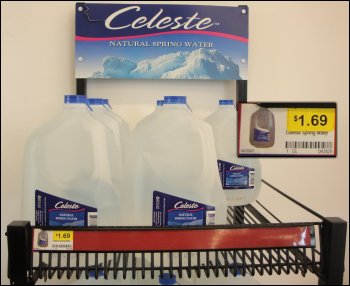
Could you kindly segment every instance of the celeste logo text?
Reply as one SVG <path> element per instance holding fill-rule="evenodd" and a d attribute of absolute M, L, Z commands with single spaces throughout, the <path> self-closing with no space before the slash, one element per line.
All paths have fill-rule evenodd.
<path fill-rule="evenodd" d="M 55 204 L 55 206 L 56 209 L 70 209 L 75 210 L 80 208 L 81 207 L 77 204 L 73 203 L 74 204 L 69 204 L 68 202 L 64 203 L 65 202 L 61 201 Z"/>
<path fill-rule="evenodd" d="M 107 29 L 114 30 L 118 30 L 125 29 L 130 27 L 134 29 L 138 29 L 146 27 L 149 29 L 155 28 L 160 30 L 168 28 L 171 30 L 175 30 L 182 27 L 186 30 L 193 29 L 204 30 L 214 25 L 211 19 L 207 17 L 201 19 L 198 15 L 198 11 L 189 17 L 184 17 L 180 16 L 173 18 L 168 16 L 162 17 L 164 10 L 160 9 L 152 18 L 148 18 L 145 16 L 134 18 L 132 13 L 141 11 L 140 6 L 130 6 L 119 10 L 113 13 L 105 19 L 105 25 Z M 131 23 L 127 25 L 121 26 L 118 25 L 118 17 L 122 15 L 123 14 L 131 19 Z"/>
<path fill-rule="evenodd" d="M 186 203 L 188 202 L 183 203 L 183 201 L 181 201 L 177 202 L 174 206 L 175 209 L 195 209 L 199 207 L 198 204 L 194 203 Z"/>
<path fill-rule="evenodd" d="M 231 165 L 230 170 L 235 171 L 245 170 L 244 169 L 244 167 L 242 166 L 232 166 Z"/>

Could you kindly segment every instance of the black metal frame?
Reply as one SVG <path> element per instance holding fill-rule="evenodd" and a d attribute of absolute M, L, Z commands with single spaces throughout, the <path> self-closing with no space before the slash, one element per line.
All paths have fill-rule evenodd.
<path fill-rule="evenodd" d="M 323 220 L 321 228 L 320 240 L 321 246 L 321 271 L 322 275 L 319 280 L 319 285 L 340 285 L 343 283 L 344 263 L 345 256 L 346 238 L 347 225 L 346 221 L 336 217 L 328 217 Z"/>
<path fill-rule="evenodd" d="M 189 278 L 194 275 L 200 278 L 202 274 L 206 277 L 232 274 L 234 276 L 256 275 L 290 273 L 300 274 L 305 276 L 308 271 L 318 276 L 320 285 L 342 284 L 343 278 L 347 223 L 339 218 L 326 218 L 312 210 L 263 180 L 264 184 L 303 209 L 319 218 L 321 222 L 311 222 L 299 223 L 295 225 L 312 225 L 319 229 L 320 248 L 314 247 L 283 247 L 244 249 L 215 249 L 195 251 L 130 251 L 126 252 L 115 250 L 115 252 L 94 251 L 90 252 L 56 252 L 48 251 L 32 252 L 32 240 L 33 228 L 28 221 L 15 221 L 8 225 L 6 234 L 8 239 L 8 277 L 13 285 L 35 284 L 38 279 L 51 279 L 56 276 L 60 279 L 65 276 L 69 279 L 86 279 L 90 276 L 101 279 L 126 279 L 128 272 L 134 280 L 139 272 L 143 280 L 148 272 L 152 279 L 158 274 L 162 277 L 165 273 L 174 274 L 181 278 L 187 275 Z M 240 228 L 255 228 L 267 226 L 277 228 L 294 225 L 290 223 L 282 223 L 280 219 L 258 200 L 255 206 L 251 204 L 243 207 L 228 207 L 228 221 L 230 225 L 235 225 Z M 144 230 L 139 227 L 131 227 L 126 230 Z M 106 227 L 101 227 L 93 231 L 106 231 Z M 74 257 L 74 265 L 70 263 Z M 137 263 L 137 256 L 141 257 Z M 110 230 L 117 229 L 111 226 Z M 265 212 L 259 211 L 257 207 Z"/>
<path fill-rule="evenodd" d="M 247 80 L 237 80 L 236 83 L 236 90 L 237 102 L 247 102 Z M 76 81 L 76 93 L 79 95 L 87 95 L 87 79 L 85 78 L 77 78 Z"/>
<path fill-rule="evenodd" d="M 83 78 L 77 78 L 76 81 L 76 94 L 79 95 L 87 95 L 87 79 Z"/>
<path fill-rule="evenodd" d="M 8 276 L 11 284 L 22 285 L 31 285 L 34 278 L 28 275 L 32 267 L 32 228 L 29 222 L 25 221 L 15 221 L 8 225 L 6 234 L 8 243 Z"/>

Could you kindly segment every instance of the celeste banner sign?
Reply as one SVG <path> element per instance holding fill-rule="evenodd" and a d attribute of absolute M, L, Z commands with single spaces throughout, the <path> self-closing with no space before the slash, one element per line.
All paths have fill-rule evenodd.
<path fill-rule="evenodd" d="M 112 4 L 76 3 L 76 34 L 75 38 L 76 46 L 75 60 L 76 66 L 76 78 L 119 78 L 152 79 L 192 79 L 215 80 L 232 80 L 247 79 L 248 51 L 248 6 L 230 7 L 218 6 L 184 5 L 140 4 Z"/>

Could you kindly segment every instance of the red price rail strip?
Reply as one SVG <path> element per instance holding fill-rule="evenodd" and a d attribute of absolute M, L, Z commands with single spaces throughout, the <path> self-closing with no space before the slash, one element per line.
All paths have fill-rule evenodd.
<path fill-rule="evenodd" d="M 73 251 L 160 251 L 213 250 L 236 249 L 274 248 L 297 247 L 315 247 L 315 242 L 314 225 L 304 226 L 300 226 L 277 227 L 239 228 L 210 228 L 188 229 L 160 228 L 156 229 L 146 228 L 113 229 L 87 230 L 74 230 L 74 238 Z"/>

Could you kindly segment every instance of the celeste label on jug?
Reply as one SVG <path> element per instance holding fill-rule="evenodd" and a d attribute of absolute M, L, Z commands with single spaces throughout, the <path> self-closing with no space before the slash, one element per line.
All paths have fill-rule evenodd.
<path fill-rule="evenodd" d="M 35 192 L 35 225 L 40 227 L 45 226 L 79 226 L 83 227 L 90 226 L 97 226 L 97 209 L 92 207 L 75 202 L 62 198 L 37 190 Z"/>
<path fill-rule="evenodd" d="M 254 188 L 255 169 L 240 165 L 220 160 L 218 160 L 218 166 L 223 189 L 250 189 Z"/>
<path fill-rule="evenodd" d="M 262 130 L 255 128 L 254 128 L 254 140 L 257 141 L 270 141 L 270 133 L 271 132 Z"/>
<path fill-rule="evenodd" d="M 211 225 L 215 224 L 215 207 L 178 197 L 167 194 L 162 192 L 154 191 L 153 194 L 153 209 L 152 226 L 164 226 L 205 225 Z"/>

